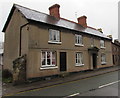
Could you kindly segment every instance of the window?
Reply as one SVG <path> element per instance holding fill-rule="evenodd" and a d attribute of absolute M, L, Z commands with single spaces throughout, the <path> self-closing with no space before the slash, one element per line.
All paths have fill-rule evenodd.
<path fill-rule="evenodd" d="M 104 40 L 100 40 L 100 46 L 101 48 L 105 48 L 105 41 Z"/>
<path fill-rule="evenodd" d="M 117 55 L 115 55 L 115 62 L 117 62 Z"/>
<path fill-rule="evenodd" d="M 49 29 L 49 41 L 52 42 L 60 42 L 60 31 L 57 30 Z"/>
<path fill-rule="evenodd" d="M 42 67 L 52 67 L 56 66 L 56 52 L 46 51 L 42 51 L 41 59 L 42 61 Z"/>
<path fill-rule="evenodd" d="M 76 33 L 75 38 L 75 45 L 78 45 L 83 46 L 83 40 L 82 35 L 77 35 Z"/>
<path fill-rule="evenodd" d="M 115 56 L 113 54 L 113 64 L 115 64 Z"/>
<path fill-rule="evenodd" d="M 103 52 L 103 54 L 101 54 L 101 64 L 106 64 L 106 56 Z"/>
<path fill-rule="evenodd" d="M 95 46 L 94 45 L 94 38 L 91 38 L 91 47 Z"/>
<path fill-rule="evenodd" d="M 80 66 L 84 65 L 83 62 L 83 53 L 79 52 L 77 52 L 76 55 L 76 66 Z"/>

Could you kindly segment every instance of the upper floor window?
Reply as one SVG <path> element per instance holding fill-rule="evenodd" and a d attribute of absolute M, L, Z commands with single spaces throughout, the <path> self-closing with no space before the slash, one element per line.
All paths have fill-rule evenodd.
<path fill-rule="evenodd" d="M 58 43 L 60 42 L 60 31 L 58 30 L 49 29 L 49 42 L 52 42 L 55 43 L 53 42 Z"/>
<path fill-rule="evenodd" d="M 82 35 L 77 35 L 76 33 L 75 38 L 75 45 L 78 45 L 83 46 L 83 39 Z"/>
<path fill-rule="evenodd" d="M 94 45 L 94 38 L 91 38 L 91 47 L 95 46 Z"/>
<path fill-rule="evenodd" d="M 83 62 L 83 53 L 81 52 L 77 52 L 76 55 L 76 66 L 80 66 L 84 65 Z"/>
<path fill-rule="evenodd" d="M 100 46 L 101 48 L 105 48 L 105 41 L 104 40 L 100 40 Z"/>
<path fill-rule="evenodd" d="M 106 64 L 106 56 L 103 52 L 101 55 L 101 64 Z"/>

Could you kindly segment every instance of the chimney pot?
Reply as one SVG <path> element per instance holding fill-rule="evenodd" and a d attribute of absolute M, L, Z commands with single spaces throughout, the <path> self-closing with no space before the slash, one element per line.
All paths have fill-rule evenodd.
<path fill-rule="evenodd" d="M 55 17 L 56 18 L 60 19 L 60 15 L 59 11 L 60 5 L 58 4 L 54 4 L 53 6 L 49 7 L 49 13 L 50 15 Z"/>

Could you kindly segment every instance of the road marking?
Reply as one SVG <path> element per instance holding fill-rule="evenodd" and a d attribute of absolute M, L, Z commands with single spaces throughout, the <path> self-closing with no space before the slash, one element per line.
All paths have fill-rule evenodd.
<path fill-rule="evenodd" d="M 120 80 L 117 80 L 119 81 L 115 81 L 104 85 L 99 86 L 98 88 L 102 88 L 113 84 L 120 82 Z"/>
<path fill-rule="evenodd" d="M 79 95 L 81 93 L 77 93 L 73 94 L 66 97 L 71 97 Z"/>
<path fill-rule="evenodd" d="M 29 92 L 34 91 L 36 91 L 49 88 L 63 85 L 71 83 L 74 83 L 82 80 L 86 80 L 96 77 L 98 77 L 105 74 L 110 74 L 115 72 L 119 70 L 114 70 L 116 71 L 112 71 L 100 74 L 93 76 L 88 77 L 76 80 L 70 81 L 63 83 L 53 85 L 39 88 L 37 88 L 30 90 L 22 91 L 15 93 L 7 94 L 3 96 L 12 96 L 16 94 L 20 94 Z"/>

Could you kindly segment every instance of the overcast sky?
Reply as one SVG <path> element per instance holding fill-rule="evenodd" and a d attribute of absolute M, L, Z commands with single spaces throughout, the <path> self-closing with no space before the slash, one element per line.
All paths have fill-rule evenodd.
<path fill-rule="evenodd" d="M 49 10 L 48 9 L 51 5 L 56 4 L 56 3 L 60 5 L 60 16 L 67 19 L 78 22 L 77 21 L 77 17 L 83 16 L 83 15 L 87 16 L 87 22 L 88 26 L 90 26 L 96 28 L 102 28 L 104 33 L 104 34 L 108 35 L 112 35 L 114 39 L 117 39 L 118 37 L 118 1 L 120 0 L 0 0 L 0 13 L 1 11 L 0 18 L 0 41 L 4 41 L 4 33 L 1 32 L 6 21 L 10 11 L 14 3 L 17 4 L 33 9 L 41 12 L 49 14 Z"/>

